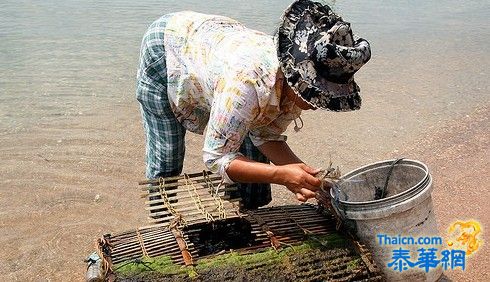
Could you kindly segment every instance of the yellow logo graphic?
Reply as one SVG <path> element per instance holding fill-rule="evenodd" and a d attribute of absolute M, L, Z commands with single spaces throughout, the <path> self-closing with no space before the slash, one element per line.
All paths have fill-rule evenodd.
<path fill-rule="evenodd" d="M 474 220 L 471 220 L 466 222 L 462 221 L 457 221 L 449 226 L 449 233 L 452 234 L 458 229 L 461 235 L 456 239 L 457 244 L 451 240 L 448 241 L 448 246 L 463 249 L 466 245 L 466 254 L 469 255 L 478 250 L 482 243 L 482 240 L 479 239 L 478 236 L 481 232 L 481 228 L 480 223 Z"/>

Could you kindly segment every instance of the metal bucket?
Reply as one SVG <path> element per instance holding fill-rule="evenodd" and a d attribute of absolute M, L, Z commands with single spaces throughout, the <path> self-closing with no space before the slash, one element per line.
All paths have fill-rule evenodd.
<path fill-rule="evenodd" d="M 442 248 L 442 240 L 434 244 L 417 244 L 419 238 L 430 238 L 439 237 L 432 203 L 431 194 L 433 188 L 431 176 L 426 165 L 416 160 L 402 159 L 377 162 L 357 169 L 343 176 L 335 187 L 330 190 L 332 203 L 341 217 L 350 222 L 360 240 L 371 248 L 375 261 L 382 269 L 386 276 L 388 281 L 437 281 L 443 272 L 440 265 L 427 271 L 417 265 L 403 264 L 403 260 L 393 263 L 396 250 L 404 250 L 410 257 L 409 262 L 417 262 L 420 248 L 436 248 L 439 255 Z M 414 237 L 415 244 L 396 244 L 397 239 Z M 410 243 L 409 239 L 404 241 Z"/>

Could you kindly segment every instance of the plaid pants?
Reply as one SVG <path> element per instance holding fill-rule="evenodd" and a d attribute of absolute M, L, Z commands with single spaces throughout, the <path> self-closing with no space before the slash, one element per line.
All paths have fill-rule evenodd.
<path fill-rule="evenodd" d="M 168 16 L 165 15 L 150 25 L 143 39 L 140 54 L 140 64 L 137 77 L 136 95 L 139 102 L 142 115 L 144 129 L 146 136 L 146 177 L 151 178 L 175 176 L 181 174 L 185 152 L 185 136 L 186 130 L 179 122 L 172 111 L 168 100 L 167 89 L 167 77 L 164 44 L 164 31 Z M 254 209 L 267 204 L 272 200 L 270 184 L 251 184 L 238 183 L 238 191 L 230 196 L 242 198 L 243 207 L 247 209 Z M 239 150 L 245 156 L 258 162 L 269 163 L 268 159 L 253 145 L 250 139 L 246 137 Z"/>

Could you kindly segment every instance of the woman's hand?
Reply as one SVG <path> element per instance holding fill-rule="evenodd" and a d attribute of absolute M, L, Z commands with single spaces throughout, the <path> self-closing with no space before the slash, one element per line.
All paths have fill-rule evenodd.
<path fill-rule="evenodd" d="M 292 164 L 277 166 L 276 180 L 274 182 L 285 186 L 293 193 L 295 194 L 298 200 L 304 202 L 311 198 L 314 198 L 316 193 L 315 192 L 319 189 L 321 185 L 321 181 L 313 175 L 316 174 L 321 170 L 317 169 L 314 169 L 310 167 L 303 163 L 296 163 Z"/>
<path fill-rule="evenodd" d="M 276 166 L 253 161 L 243 156 L 239 156 L 229 163 L 227 171 L 228 176 L 235 182 L 250 183 L 273 183 L 286 186 L 289 190 L 295 194 L 298 200 L 304 202 L 311 198 L 315 198 L 315 192 L 318 191 L 322 182 L 313 175 L 316 174 L 321 170 L 317 169 L 314 169 L 301 162 L 289 164 L 278 165 Z"/>

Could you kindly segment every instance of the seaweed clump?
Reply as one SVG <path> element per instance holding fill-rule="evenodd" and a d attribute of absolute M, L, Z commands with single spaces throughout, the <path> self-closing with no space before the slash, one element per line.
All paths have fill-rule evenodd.
<path fill-rule="evenodd" d="M 135 263 L 131 262 L 124 262 L 114 266 L 119 281 L 226 281 L 292 281 L 315 281 L 342 279 L 346 281 L 364 279 L 375 279 L 369 281 L 381 281 L 381 276 L 372 276 L 360 258 L 355 252 L 348 241 L 338 234 L 330 234 L 322 236 L 311 236 L 300 245 L 285 247 L 279 250 L 271 248 L 256 253 L 244 254 L 237 252 L 233 252 L 201 259 L 192 267 L 181 266 L 173 263 L 170 257 L 166 256 L 153 258 L 147 258 Z"/>

